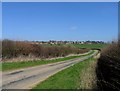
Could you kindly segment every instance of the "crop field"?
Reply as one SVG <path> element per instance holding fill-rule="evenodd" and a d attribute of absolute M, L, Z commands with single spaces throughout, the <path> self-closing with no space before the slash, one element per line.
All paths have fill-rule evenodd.
<path fill-rule="evenodd" d="M 89 48 L 92 49 L 90 48 L 100 49 L 108 46 L 108 44 L 71 44 L 74 46 L 80 48 Z"/>
<path fill-rule="evenodd" d="M 107 44 L 51 44 L 53 45 L 49 44 L 43 44 L 43 46 L 68 46 L 80 48 L 86 48 L 93 49 L 93 48 L 97 49 L 101 49 L 106 47 L 110 44 L 105 43 Z"/>

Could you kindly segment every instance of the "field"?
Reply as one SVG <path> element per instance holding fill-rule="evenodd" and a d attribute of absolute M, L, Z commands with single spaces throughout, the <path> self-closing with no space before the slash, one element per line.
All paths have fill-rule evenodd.
<path fill-rule="evenodd" d="M 95 75 L 95 71 L 93 71 L 95 68 L 95 63 L 97 62 L 96 59 L 92 58 L 89 58 L 89 59 L 82 62 L 80 62 L 76 64 L 75 65 L 68 68 L 52 76 L 46 80 L 39 84 L 35 87 L 34 87 L 32 91 L 36 90 L 37 89 L 91 89 L 96 88 L 95 82 L 96 83 Z M 94 77 L 92 76 L 90 75 L 94 75 Z"/>
<path fill-rule="evenodd" d="M 54 45 L 47 44 L 43 44 L 43 46 L 68 46 L 80 48 L 84 48 L 93 49 L 93 48 L 97 49 L 101 49 L 108 46 L 110 44 L 105 43 L 107 44 L 52 44 Z"/>
<path fill-rule="evenodd" d="M 73 44 L 73 46 L 80 48 L 87 48 L 91 49 L 95 48 L 96 49 L 100 49 L 108 46 L 108 44 Z"/>

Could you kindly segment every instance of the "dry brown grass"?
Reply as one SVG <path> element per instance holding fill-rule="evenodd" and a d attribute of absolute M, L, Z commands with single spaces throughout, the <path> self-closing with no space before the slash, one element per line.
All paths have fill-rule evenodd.
<path fill-rule="evenodd" d="M 97 89 L 97 88 L 96 81 L 97 83 L 96 74 L 96 67 L 97 61 L 98 60 L 94 59 L 94 62 L 92 58 L 91 60 L 87 66 L 82 70 L 80 77 L 81 79 L 80 88 L 85 89 Z"/>

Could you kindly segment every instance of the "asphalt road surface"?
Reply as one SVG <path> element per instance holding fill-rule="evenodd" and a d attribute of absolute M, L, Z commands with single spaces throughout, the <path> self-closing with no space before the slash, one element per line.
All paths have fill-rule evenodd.
<path fill-rule="evenodd" d="M 36 85 L 37 84 L 43 81 L 49 77 L 60 71 L 69 67 L 77 63 L 85 60 L 97 54 L 98 51 L 95 51 L 94 53 L 88 56 L 80 57 L 82 58 L 77 58 L 65 61 L 54 63 L 43 65 L 32 67 L 22 69 L 11 71 L 3 72 L 2 75 L 2 89 L 30 89 Z"/>

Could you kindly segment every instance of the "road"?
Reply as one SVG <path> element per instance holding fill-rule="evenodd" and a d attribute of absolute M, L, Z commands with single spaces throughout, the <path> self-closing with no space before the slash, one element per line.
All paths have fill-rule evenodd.
<path fill-rule="evenodd" d="M 97 51 L 94 52 L 94 53 L 88 56 L 80 57 L 82 58 L 77 58 L 65 61 L 54 63 L 44 65 L 32 67 L 21 69 L 13 71 L 9 71 L 5 72 L 2 73 L 2 89 L 30 89 L 36 85 L 37 84 L 43 81 L 49 77 L 60 71 L 69 67 L 77 63 L 85 60 L 91 57 L 92 56 L 97 54 Z"/>

